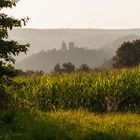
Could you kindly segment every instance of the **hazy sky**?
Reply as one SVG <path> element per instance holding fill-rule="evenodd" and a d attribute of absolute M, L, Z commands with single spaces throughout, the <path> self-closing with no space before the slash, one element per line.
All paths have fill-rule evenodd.
<path fill-rule="evenodd" d="M 17 6 L 17 7 L 10 10 L 5 9 L 4 12 L 5 12 L 13 16 L 20 17 L 27 16 L 31 17 L 27 27 L 34 28 L 118 28 L 140 28 L 140 0 L 20 0 L 20 1 Z"/>

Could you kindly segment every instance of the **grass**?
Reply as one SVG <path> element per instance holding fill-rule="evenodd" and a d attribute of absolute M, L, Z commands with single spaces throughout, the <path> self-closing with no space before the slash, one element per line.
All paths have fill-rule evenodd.
<path fill-rule="evenodd" d="M 68 111 L 64 111 L 62 110 L 50 112 L 43 112 L 38 110 L 34 110 L 27 112 L 15 112 L 15 115 L 11 115 L 8 111 L 2 116 L 2 111 L 0 117 L 1 115 L 0 139 L 5 140 L 12 140 L 10 139 L 19 140 L 17 139 L 24 140 L 140 140 L 140 115 L 136 114 L 126 113 L 128 114 L 97 114 L 87 111 L 80 109 L 82 110 Z M 12 118 L 7 120 L 5 119 L 3 120 L 2 118 L 6 118 Z M 13 112 L 10 113 L 13 114 Z"/>
<path fill-rule="evenodd" d="M 63 140 L 140 140 L 140 71 L 140 66 L 133 69 L 125 69 L 86 73 L 77 73 L 57 75 L 48 75 L 41 77 L 17 77 L 10 82 L 1 84 L 0 87 L 1 98 L 0 103 L 0 107 L 4 111 L 0 110 L 0 140 Z"/>
<path fill-rule="evenodd" d="M 23 104 L 27 104 L 38 108 L 46 111 L 56 109 L 72 109 L 85 108 L 91 110 L 95 112 L 119 112 L 117 111 L 128 112 L 132 111 L 135 112 L 140 112 L 140 66 L 132 69 L 110 70 L 106 70 L 101 72 L 81 73 L 77 73 L 57 75 L 48 75 L 41 77 L 28 77 L 22 78 L 24 77 L 14 78 L 18 85 L 13 85 L 6 87 L 6 91 L 14 98 L 16 104 L 23 106 Z"/>

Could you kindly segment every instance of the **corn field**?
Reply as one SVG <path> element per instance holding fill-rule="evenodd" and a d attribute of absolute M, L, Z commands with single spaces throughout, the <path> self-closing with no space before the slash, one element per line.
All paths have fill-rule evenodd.
<path fill-rule="evenodd" d="M 61 109 L 74 109 L 83 108 L 87 109 L 91 111 L 100 112 L 119 112 L 117 111 L 124 112 L 129 111 L 136 112 L 140 112 L 140 67 L 131 69 L 111 70 L 106 70 L 101 72 L 81 73 L 77 73 L 57 75 L 48 75 L 41 77 L 16 77 L 14 80 L 15 83 L 10 85 L 11 86 L 6 86 L 6 92 L 12 99 L 10 103 L 19 108 L 25 109 L 32 108 L 37 108 L 45 111 Z"/>

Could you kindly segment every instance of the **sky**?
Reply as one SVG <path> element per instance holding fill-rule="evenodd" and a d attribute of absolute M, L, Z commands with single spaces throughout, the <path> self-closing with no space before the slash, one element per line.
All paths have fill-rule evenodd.
<path fill-rule="evenodd" d="M 49 28 L 84 28 L 117 29 L 139 28 L 140 28 L 140 0 L 20 0 L 15 8 L 11 9 L 5 9 L 1 11 L 4 12 L 10 15 L 15 17 L 20 18 L 28 16 L 30 19 L 27 25 L 27 28 L 42 28 L 40 29 Z"/>

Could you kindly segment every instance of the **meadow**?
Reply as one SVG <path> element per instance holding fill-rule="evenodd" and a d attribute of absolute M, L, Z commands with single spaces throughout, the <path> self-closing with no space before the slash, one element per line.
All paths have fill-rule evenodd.
<path fill-rule="evenodd" d="M 12 140 L 10 139 L 17 140 L 72 140 L 140 140 L 140 115 L 136 114 L 127 113 L 125 114 L 98 114 L 83 110 L 67 111 L 60 110 L 58 111 L 44 112 L 37 110 L 30 110 L 30 112 L 7 112 L 9 111 L 2 113 L 1 111 L 0 119 L 1 121 L 0 126 L 0 139 L 5 140 Z"/>
<path fill-rule="evenodd" d="M 1 107 L 0 116 L 0 139 L 32 139 L 39 139 L 44 140 L 48 139 L 53 140 L 57 139 L 88 140 L 139 140 L 140 138 L 140 67 L 131 69 L 107 70 L 99 72 L 82 73 L 60 74 L 52 74 L 39 77 L 17 77 L 12 80 L 2 84 L 2 92 L 0 107 Z"/>

